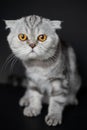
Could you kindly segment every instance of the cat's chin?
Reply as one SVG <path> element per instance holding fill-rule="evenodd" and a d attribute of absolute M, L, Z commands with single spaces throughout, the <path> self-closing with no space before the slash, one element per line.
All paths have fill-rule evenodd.
<path fill-rule="evenodd" d="M 34 52 L 30 52 L 32 53 L 29 53 L 29 57 L 27 58 L 31 59 L 35 59 L 37 56 L 38 55 Z"/>

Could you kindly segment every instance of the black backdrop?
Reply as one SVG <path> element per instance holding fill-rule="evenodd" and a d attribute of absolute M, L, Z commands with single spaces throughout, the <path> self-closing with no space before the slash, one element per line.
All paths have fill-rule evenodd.
<path fill-rule="evenodd" d="M 15 19 L 20 18 L 20 17 L 29 15 L 34 14 L 38 15 L 55 20 L 57 19 L 60 20 L 64 21 L 62 25 L 62 29 L 58 32 L 62 39 L 71 44 L 75 50 L 77 57 L 79 71 L 82 77 L 83 81 L 82 89 L 81 89 L 79 94 L 78 97 L 80 101 L 80 105 L 76 108 L 68 108 L 66 111 L 64 119 L 65 119 L 65 124 L 59 129 L 82 129 L 86 130 L 87 129 L 86 125 L 87 119 L 87 105 L 86 101 L 87 95 L 86 91 L 87 91 L 86 87 L 87 85 L 87 68 L 86 70 L 87 62 L 87 2 L 82 0 L 77 1 L 60 0 L 26 0 L 0 0 L 0 69 L 1 69 L 7 57 L 11 52 L 9 48 L 8 44 L 6 40 L 6 37 L 9 31 L 10 30 L 5 30 L 5 25 L 3 21 L 5 19 Z M 17 102 L 22 93 L 22 90 L 20 95 L 19 93 L 21 88 L 13 89 L 1 88 L 0 91 L 0 101 L 1 105 L 0 116 L 0 121 L 2 121 L 1 125 L 4 130 L 4 128 L 11 129 L 19 129 L 24 130 L 36 128 L 39 129 L 43 128 L 46 129 L 50 129 L 44 124 L 43 126 L 43 120 L 42 122 L 43 115 L 35 120 L 34 119 L 30 119 L 30 124 L 29 122 L 26 118 L 22 117 L 22 112 L 18 106 L 18 102 Z M 10 63 L 3 69 L 2 74 L 0 71 L 0 82 L 4 82 L 10 73 Z M 19 75 L 19 76 L 24 75 L 24 70 L 20 62 L 17 62 L 15 66 L 14 65 L 13 73 Z M 43 109 L 43 113 L 45 113 L 45 109 Z"/>

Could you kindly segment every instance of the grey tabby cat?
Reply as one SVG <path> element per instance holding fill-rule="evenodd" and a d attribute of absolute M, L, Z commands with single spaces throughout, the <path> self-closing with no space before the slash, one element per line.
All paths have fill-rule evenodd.
<path fill-rule="evenodd" d="M 14 20 L 7 20 L 5 21 L 6 25 L 6 28 L 10 28 L 10 32 L 7 38 L 10 47 L 14 55 L 21 60 L 26 69 L 26 75 L 28 79 L 27 88 L 25 94 L 21 99 L 19 103 L 21 107 L 22 106 L 25 106 L 24 111 L 23 110 L 24 115 L 30 117 L 39 115 L 41 111 L 43 102 L 49 104 L 48 109 L 48 113 L 46 117 L 45 118 L 45 122 L 50 126 L 55 126 L 62 123 L 62 114 L 64 109 L 66 105 L 71 104 L 77 104 L 78 102 L 76 98 L 76 95 L 79 89 L 81 84 L 81 80 L 79 75 L 78 74 L 76 64 L 76 58 L 73 50 L 72 47 L 67 45 L 60 40 L 58 34 L 56 33 L 56 29 L 61 29 L 61 21 L 53 21 L 35 15 L 31 15 L 31 16 L 20 18 L 22 19 Z"/>

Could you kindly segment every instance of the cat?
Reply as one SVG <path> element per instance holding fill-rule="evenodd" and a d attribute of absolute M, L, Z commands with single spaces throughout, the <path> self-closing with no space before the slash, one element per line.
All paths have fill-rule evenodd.
<path fill-rule="evenodd" d="M 46 19 L 36 15 L 31 15 L 15 20 L 5 20 L 6 28 L 10 28 L 10 32 L 7 38 L 10 47 L 13 53 L 17 58 L 21 60 L 24 66 L 26 71 L 25 73 L 28 80 L 27 82 L 26 91 L 24 95 L 20 100 L 19 102 L 20 106 L 24 106 L 24 108 L 23 112 L 25 116 L 31 117 L 39 115 L 41 112 L 42 107 L 42 103 L 47 103 L 48 105 L 48 113 L 45 118 L 45 121 L 48 126 L 55 126 L 62 123 L 62 117 L 63 111 L 66 105 L 71 104 L 75 104 L 79 103 L 76 97 L 78 91 L 81 85 L 81 79 L 78 73 L 76 63 L 76 57 L 73 48 L 60 40 L 59 36 L 56 32 L 57 29 L 62 29 L 61 25 L 62 21 Z"/>

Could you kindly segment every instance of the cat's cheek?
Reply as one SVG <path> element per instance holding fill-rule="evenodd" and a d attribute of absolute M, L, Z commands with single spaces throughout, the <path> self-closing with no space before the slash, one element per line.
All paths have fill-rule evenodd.
<path fill-rule="evenodd" d="M 48 47 L 46 48 L 53 47 L 54 48 L 57 44 L 58 41 L 56 37 L 48 37 L 48 38 L 45 43 L 44 45 Z"/>

